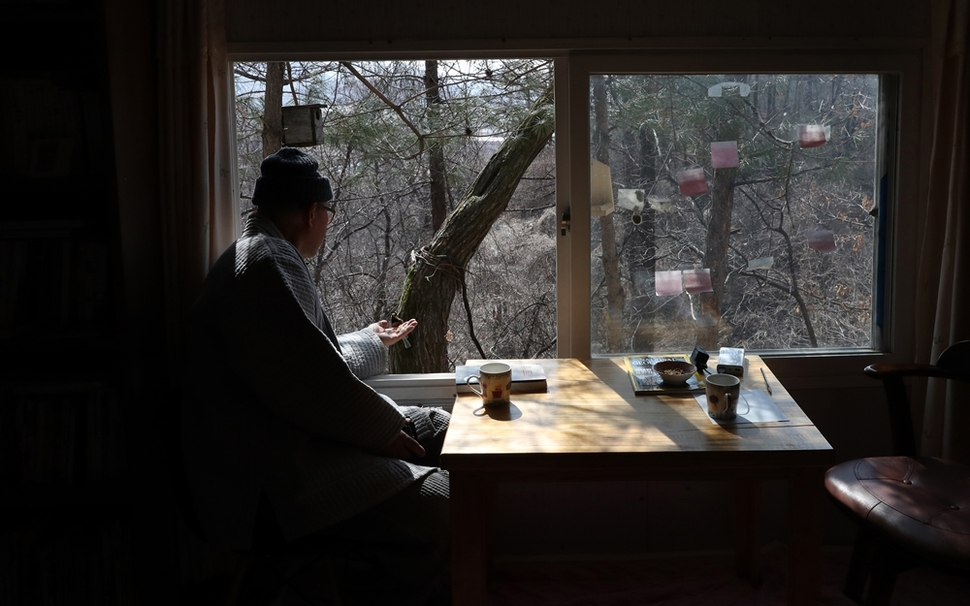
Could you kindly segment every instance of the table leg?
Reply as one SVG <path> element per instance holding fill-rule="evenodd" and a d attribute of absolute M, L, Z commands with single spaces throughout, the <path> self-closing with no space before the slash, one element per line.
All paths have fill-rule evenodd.
<path fill-rule="evenodd" d="M 789 553 L 788 604 L 795 606 L 817 604 L 821 594 L 821 554 L 822 536 L 821 517 L 823 477 L 822 471 L 806 470 L 800 472 L 789 480 Z"/>
<path fill-rule="evenodd" d="M 494 491 L 489 489 L 487 481 L 470 473 L 451 471 L 450 476 L 450 510 L 452 530 L 452 575 L 453 603 L 457 606 L 485 606 L 487 598 L 487 574 L 488 542 L 492 509 L 491 499 Z"/>
<path fill-rule="evenodd" d="M 747 580 L 754 586 L 759 586 L 762 580 L 761 553 L 761 534 L 763 491 L 763 485 L 761 481 L 755 480 L 737 480 L 734 484 L 734 493 L 736 545 L 736 572 L 739 577 Z"/>

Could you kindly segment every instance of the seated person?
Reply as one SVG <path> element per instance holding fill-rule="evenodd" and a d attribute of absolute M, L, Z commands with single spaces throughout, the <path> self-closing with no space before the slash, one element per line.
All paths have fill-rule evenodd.
<path fill-rule="evenodd" d="M 252 199 L 256 210 L 249 218 L 242 236 L 222 254 L 209 273 L 191 315 L 187 339 L 189 378 L 183 418 L 183 450 L 187 477 L 198 516 L 208 542 L 246 549 L 256 542 L 352 540 L 383 563 L 380 571 L 394 578 L 374 579 L 374 586 L 392 588 L 397 602 L 423 603 L 423 596 L 441 592 L 447 574 L 449 545 L 448 474 L 435 466 L 449 421 L 448 413 L 438 408 L 400 407 L 361 381 L 363 377 L 387 371 L 388 347 L 402 339 L 418 325 L 414 319 L 392 328 L 385 320 L 348 335 L 336 335 L 319 301 L 305 261 L 319 252 L 333 214 L 331 184 L 317 172 L 317 160 L 295 148 L 283 148 L 263 161 Z"/>

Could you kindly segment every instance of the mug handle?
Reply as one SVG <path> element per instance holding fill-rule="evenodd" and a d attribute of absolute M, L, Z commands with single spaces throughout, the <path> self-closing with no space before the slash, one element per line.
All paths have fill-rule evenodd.
<path fill-rule="evenodd" d="M 743 400 L 747 408 L 744 413 L 736 412 L 736 414 L 741 415 L 750 413 L 750 404 L 746 398 L 739 391 L 740 400 Z M 728 402 L 728 409 L 730 409 L 730 404 L 731 394 L 729 393 L 727 394 Z"/>
<path fill-rule="evenodd" d="M 469 389 L 474 393 L 481 397 L 484 397 L 483 391 L 476 390 L 472 383 L 473 379 L 478 385 L 481 390 L 480 376 L 476 375 L 472 375 L 467 378 L 466 383 Z"/>

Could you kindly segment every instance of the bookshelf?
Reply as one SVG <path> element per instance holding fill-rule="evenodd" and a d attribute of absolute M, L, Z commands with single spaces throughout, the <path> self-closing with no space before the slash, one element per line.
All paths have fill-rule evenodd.
<path fill-rule="evenodd" d="M 123 400 L 120 336 L 121 283 L 120 244 L 103 21 L 100 4 L 93 0 L 5 3 L 10 29 L 43 32 L 42 40 L 26 48 L 9 36 L 0 43 L 10 59 L 0 78 L 0 175 L 5 203 L 0 218 L 0 347 L 7 355 L 0 374 L 0 491 L 5 495 L 0 522 L 0 604 L 101 604 L 122 606 L 134 603 L 133 502 L 129 468 L 130 407 Z"/>
<path fill-rule="evenodd" d="M 78 343 L 96 344 L 110 332 L 110 300 L 108 270 L 108 247 L 103 236 L 90 233 L 82 221 L 33 221 L 0 223 L 0 274 L 4 287 L 0 295 L 0 337 L 7 345 L 16 345 L 16 351 L 42 350 L 46 351 L 54 344 L 71 348 Z"/>

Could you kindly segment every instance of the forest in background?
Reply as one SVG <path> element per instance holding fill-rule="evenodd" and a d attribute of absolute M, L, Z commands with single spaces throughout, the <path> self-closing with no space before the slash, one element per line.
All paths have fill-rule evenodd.
<path fill-rule="evenodd" d="M 266 63 L 235 65 L 237 134 L 243 216 L 250 210 L 248 202 L 262 158 L 280 148 L 281 136 L 267 138 L 266 99 L 275 79 L 278 95 L 270 94 L 270 104 L 323 105 L 323 144 L 304 149 L 319 159 L 321 172 L 332 180 L 338 213 L 319 255 L 309 262 L 325 307 L 338 332 L 354 330 L 396 312 L 420 320 L 409 348 L 395 347 L 392 363 L 397 372 L 446 371 L 470 358 L 516 358 L 553 357 L 556 353 L 555 167 L 553 141 L 552 62 L 536 61 L 426 61 L 363 63 L 282 63 L 278 77 L 268 72 Z M 413 284 L 411 300 L 404 295 L 410 272 Z"/>
<path fill-rule="evenodd" d="M 677 350 L 725 345 L 759 349 L 871 347 L 876 210 L 875 180 L 878 143 L 879 77 L 862 75 L 604 76 L 590 79 L 591 156 L 609 167 L 612 211 L 593 218 L 591 290 L 593 353 Z M 393 348 L 395 372 L 444 371 L 469 358 L 526 358 L 556 356 L 556 219 L 552 62 L 538 60 L 236 63 L 236 122 L 243 217 L 261 159 L 282 145 L 281 107 L 319 105 L 323 124 L 323 141 L 307 148 L 333 183 L 338 212 L 324 248 L 309 264 L 336 330 L 350 331 L 396 312 L 421 322 L 408 348 Z M 737 165 L 713 167 L 710 144 L 736 141 Z M 657 276 L 685 276 L 684 292 L 659 295 Z M 825 134 L 822 143 L 799 141 L 799 128 L 807 125 Z M 699 171 L 707 191 L 684 189 L 683 175 Z M 688 277 L 706 269 L 711 289 L 690 288 Z M 718 83 L 728 83 L 718 97 L 707 94 Z"/>
<path fill-rule="evenodd" d="M 710 349 L 726 346 L 760 350 L 835 348 L 869 348 L 873 346 L 874 274 L 878 230 L 877 161 L 880 156 L 880 80 L 879 76 L 862 74 L 760 74 L 752 75 L 616 75 L 592 77 L 590 129 L 591 154 L 610 169 L 609 191 L 617 197 L 614 212 L 593 220 L 591 280 L 594 353 L 691 350 L 696 343 Z M 671 280 L 681 279 L 682 291 L 669 290 Z"/>

